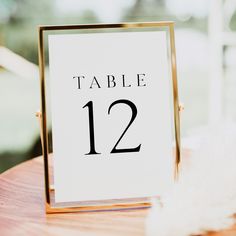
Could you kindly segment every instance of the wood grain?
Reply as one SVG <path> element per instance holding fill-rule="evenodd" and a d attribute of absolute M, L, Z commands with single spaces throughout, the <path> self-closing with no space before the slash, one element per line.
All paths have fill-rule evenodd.
<path fill-rule="evenodd" d="M 90 213 L 71 213 L 46 215 L 44 209 L 44 201 L 43 166 L 42 157 L 38 157 L 17 166 L 3 173 L 0 177 L 0 235 L 3 236 L 19 235 L 48 236 L 71 236 L 75 235 L 94 236 L 145 236 L 145 219 L 148 213 L 148 209 L 139 210 L 102 212 Z M 236 227 L 223 232 L 207 234 L 210 236 L 236 236 Z"/>

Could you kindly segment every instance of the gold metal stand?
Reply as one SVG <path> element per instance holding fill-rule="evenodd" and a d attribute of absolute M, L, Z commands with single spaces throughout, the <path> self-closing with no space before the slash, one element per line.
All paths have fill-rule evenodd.
<path fill-rule="evenodd" d="M 175 169 L 174 171 L 175 179 L 177 179 L 181 157 L 180 154 L 180 129 L 179 112 L 184 108 L 179 105 L 178 98 L 177 76 L 176 65 L 175 40 L 174 37 L 174 22 L 145 22 L 143 23 L 130 23 L 108 24 L 78 25 L 44 26 L 39 26 L 38 31 L 38 38 L 39 42 L 38 44 L 39 60 L 41 95 L 41 111 L 36 112 L 40 125 L 40 132 L 44 162 L 45 184 L 46 210 L 47 213 L 60 213 L 67 212 L 112 210 L 123 209 L 128 209 L 149 207 L 151 204 L 150 198 L 134 199 L 130 199 L 98 201 L 79 202 L 68 204 L 70 203 L 62 204 L 55 204 L 54 197 L 54 189 L 52 185 L 52 181 L 50 179 L 49 160 L 48 135 L 47 125 L 46 106 L 45 70 L 44 34 L 47 31 L 84 30 L 113 29 L 123 30 L 144 29 L 157 29 L 158 27 L 167 29 L 169 34 L 170 56 L 172 77 L 173 91 L 174 118 L 175 136 L 176 145 L 175 154 L 176 157 L 175 162 Z"/>

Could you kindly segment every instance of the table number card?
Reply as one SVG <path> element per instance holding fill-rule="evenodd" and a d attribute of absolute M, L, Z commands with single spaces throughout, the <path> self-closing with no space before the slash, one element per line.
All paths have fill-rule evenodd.
<path fill-rule="evenodd" d="M 55 203 L 67 203 L 85 201 L 96 201 L 112 199 L 127 199 L 160 196 L 172 187 L 174 179 L 175 160 L 173 156 L 173 136 L 174 118 L 177 114 L 174 108 L 175 100 L 173 102 L 173 83 L 171 69 L 169 45 L 170 41 L 168 31 L 160 28 L 156 30 L 152 28 L 148 31 L 128 30 L 124 32 L 117 31 L 72 33 L 47 34 L 48 44 L 51 112 L 52 118 L 53 158 L 54 171 Z"/>

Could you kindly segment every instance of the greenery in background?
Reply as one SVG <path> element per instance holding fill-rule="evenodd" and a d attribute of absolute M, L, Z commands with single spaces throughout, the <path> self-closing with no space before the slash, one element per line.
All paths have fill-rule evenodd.
<path fill-rule="evenodd" d="M 59 18 L 54 9 L 53 1 L 43 0 L 38 1 L 26 0 L 1 0 L 0 5 L 0 9 L 5 9 L 5 18 L 0 19 L 0 28 L 1 26 L 0 35 L 0 40 L 1 44 L 2 44 L 16 53 L 24 57 L 28 60 L 37 64 L 38 59 L 37 58 L 37 26 L 45 24 L 57 24 L 78 23 L 82 23 L 97 22 L 98 20 L 94 14 L 90 11 L 81 12 L 78 16 L 74 17 L 65 15 L 61 18 Z"/>
<path fill-rule="evenodd" d="M 235 31 L 236 29 L 236 12 L 235 12 L 232 17 L 230 23 L 229 27 L 230 27 L 231 30 Z"/>
<path fill-rule="evenodd" d="M 150 1 L 140 0 L 136 0 L 135 3 L 132 8 L 129 9 L 124 13 L 122 21 L 163 21 L 168 20 L 177 22 L 176 23 L 176 28 L 180 27 L 183 28 L 190 28 L 190 27 L 198 30 L 206 32 L 207 30 L 206 18 L 197 19 L 192 16 L 189 15 L 181 18 L 181 19 L 174 15 L 170 13 L 166 7 L 166 5 L 165 0 L 154 0 Z"/>
<path fill-rule="evenodd" d="M 95 13 L 90 10 L 79 12 L 75 15 L 68 14 L 68 15 L 59 16 L 55 10 L 54 1 L 42 0 L 38 1 L 26 0 L 1 0 L 0 5 L 0 43 L 12 50 L 16 53 L 37 64 L 37 25 L 50 24 L 67 24 L 72 23 L 76 24 L 89 23 L 98 23 L 102 21 L 98 18 Z M 190 27 L 200 29 L 198 30 L 206 31 L 206 19 L 196 19 L 190 16 L 182 21 L 169 13 L 166 8 L 164 0 L 154 0 L 152 1 L 136 0 L 135 4 L 130 8 L 125 10 L 121 17 L 121 21 L 143 21 L 166 20 L 175 20 L 177 23 L 177 27 Z"/>

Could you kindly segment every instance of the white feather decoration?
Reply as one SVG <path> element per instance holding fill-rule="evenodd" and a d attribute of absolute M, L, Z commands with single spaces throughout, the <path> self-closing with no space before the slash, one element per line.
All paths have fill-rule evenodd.
<path fill-rule="evenodd" d="M 198 149 L 193 152 L 189 159 L 188 165 L 185 165 L 185 161 L 183 160 L 180 177 L 173 190 L 162 199 L 162 207 L 158 203 L 154 203 L 147 220 L 147 236 L 185 236 L 201 234 L 207 231 L 217 231 L 229 227 L 236 222 L 233 216 L 236 212 L 236 128 L 233 124 L 210 130 L 212 131 L 202 139 L 202 143 Z"/>

